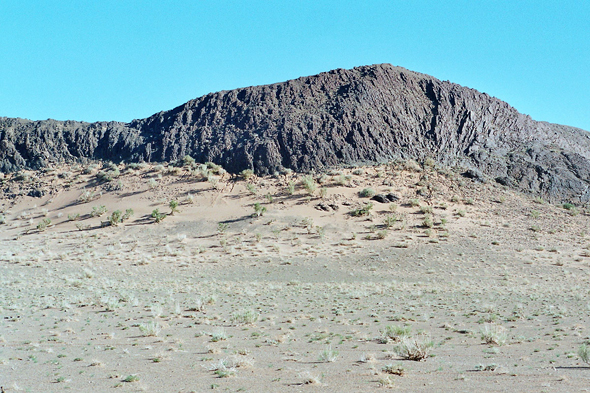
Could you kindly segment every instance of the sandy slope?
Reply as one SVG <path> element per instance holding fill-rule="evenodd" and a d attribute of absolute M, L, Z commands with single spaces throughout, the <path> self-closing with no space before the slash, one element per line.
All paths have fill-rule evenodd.
<path fill-rule="evenodd" d="M 589 386 L 590 370 L 576 352 L 588 339 L 589 248 L 588 215 L 541 203 L 498 186 L 461 179 L 451 172 L 429 168 L 417 172 L 392 166 L 366 168 L 353 174 L 347 170 L 325 176 L 313 196 L 300 186 L 301 175 L 233 180 L 226 174 L 210 176 L 210 182 L 187 170 L 146 166 L 126 171 L 110 182 L 96 183 L 96 175 L 75 167 L 31 174 L 31 180 L 5 180 L 2 207 L 6 223 L 0 226 L 0 384 L 8 392 L 102 391 L 116 387 L 124 391 L 199 392 L 215 389 L 226 391 L 369 391 L 390 388 L 406 391 L 583 391 Z M 427 358 L 422 362 L 405 360 L 396 350 L 405 335 L 433 342 Z M 354 217 L 348 214 L 370 200 L 357 195 L 365 187 L 396 194 L 401 199 L 393 205 L 375 202 L 369 215 Z M 113 211 L 133 208 L 133 217 L 117 226 L 100 226 Z M 168 214 L 171 199 L 180 202 L 177 213 L 156 224 L 150 216 L 155 208 Z M 7 196 L 33 184 L 48 193 L 41 198 Z M 100 217 L 90 217 L 91 210 L 103 204 L 110 211 Z M 261 217 L 253 216 L 255 202 L 267 209 Z M 95 194 L 91 202 L 78 201 L 85 190 Z M 42 232 L 35 228 L 46 217 L 52 223 Z M 397 219 L 388 230 L 382 225 L 389 214 Z M 339 208 L 327 211 L 315 207 L 321 203 Z M 432 229 L 422 226 L 427 215 L 433 220 Z M 482 332 L 500 343 L 485 344 Z M 292 196 L 288 191 L 289 182 L 297 185 Z M 402 368 L 403 376 L 387 372 Z M 320 198 L 320 187 L 326 187 L 324 198 Z"/>

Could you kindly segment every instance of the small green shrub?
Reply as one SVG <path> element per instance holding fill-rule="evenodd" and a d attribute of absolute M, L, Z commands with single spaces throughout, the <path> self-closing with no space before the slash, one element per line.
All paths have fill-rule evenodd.
<path fill-rule="evenodd" d="M 289 181 L 287 187 L 287 192 L 289 195 L 293 195 L 295 192 L 295 183 L 293 181 Z"/>
<path fill-rule="evenodd" d="M 431 214 L 433 213 L 433 209 L 432 206 L 426 205 L 420 207 L 420 212 L 424 214 Z"/>
<path fill-rule="evenodd" d="M 128 383 L 135 382 L 139 381 L 140 380 L 138 376 L 136 375 L 129 375 L 123 379 L 122 378 L 122 382 Z"/>
<path fill-rule="evenodd" d="M 241 325 L 253 324 L 258 320 L 259 316 L 259 314 L 253 310 L 244 310 L 246 311 L 236 312 L 232 315 L 231 319 L 234 324 Z"/>
<path fill-rule="evenodd" d="M 411 334 L 411 326 L 395 326 L 387 325 L 382 332 L 383 337 L 389 340 L 400 341 L 404 337 L 409 337 Z"/>
<path fill-rule="evenodd" d="M 326 347 L 322 352 L 319 357 L 319 361 L 322 362 L 335 362 L 339 356 L 339 352 L 335 350 L 334 350 L 330 347 Z"/>
<path fill-rule="evenodd" d="M 76 221 L 80 218 L 80 214 L 78 213 L 74 213 L 76 214 L 69 214 L 68 217 L 68 221 Z"/>
<path fill-rule="evenodd" d="M 229 225 L 228 223 L 219 222 L 218 225 L 217 230 L 219 234 L 222 234 L 228 229 Z"/>
<path fill-rule="evenodd" d="M 590 364 L 590 347 L 585 344 L 582 344 L 579 349 L 578 352 L 578 354 L 581 360 L 585 363 Z"/>
<path fill-rule="evenodd" d="M 361 208 L 356 209 L 350 212 L 350 215 L 354 217 L 369 215 L 372 208 L 373 208 L 373 204 L 371 203 L 367 203 Z"/>
<path fill-rule="evenodd" d="M 248 180 L 254 176 L 254 171 L 251 169 L 246 169 L 240 172 L 240 177 L 247 181 Z"/>
<path fill-rule="evenodd" d="M 116 210 L 112 212 L 111 216 L 108 217 L 108 221 L 111 226 L 116 226 L 120 223 L 122 222 L 122 218 L 123 214 L 120 210 Z"/>
<path fill-rule="evenodd" d="M 394 226 L 395 222 L 397 221 L 397 217 L 394 215 L 391 214 L 386 216 L 383 223 L 386 228 L 388 229 Z"/>
<path fill-rule="evenodd" d="M 419 361 L 425 360 L 429 356 L 430 350 L 434 344 L 430 337 L 426 335 L 420 335 L 412 337 L 403 337 L 398 345 L 393 350 L 401 357 L 406 360 Z"/>
<path fill-rule="evenodd" d="M 317 185 L 315 181 L 311 175 L 306 175 L 301 179 L 301 183 L 309 195 L 313 195 L 317 189 Z"/>
<path fill-rule="evenodd" d="M 159 209 L 154 209 L 151 214 L 151 217 L 156 221 L 154 222 L 159 223 L 168 216 L 167 215 L 167 214 L 159 212 Z"/>
<path fill-rule="evenodd" d="M 428 228 L 432 228 L 434 225 L 432 218 L 430 215 L 426 215 L 428 216 L 425 216 L 422 222 L 422 226 Z"/>
<path fill-rule="evenodd" d="M 175 200 L 171 200 L 169 203 L 169 207 L 171 210 L 171 211 L 170 215 L 174 215 L 174 213 L 179 212 L 178 207 L 179 203 Z"/>
<path fill-rule="evenodd" d="M 111 166 L 109 170 L 102 170 L 98 172 L 96 176 L 99 181 L 105 181 L 109 182 L 120 176 L 120 170 L 115 166 Z"/>
<path fill-rule="evenodd" d="M 143 336 L 148 337 L 154 336 L 158 336 L 161 331 L 161 327 L 160 324 L 154 321 L 150 321 L 146 323 L 144 323 L 139 325 L 140 332 L 141 332 Z"/>
<path fill-rule="evenodd" d="M 184 167 L 190 167 L 194 165 L 196 160 L 189 155 L 185 155 L 182 159 L 181 161 L 181 165 Z"/>
<path fill-rule="evenodd" d="M 45 218 L 36 226 L 37 230 L 41 232 L 46 230 L 51 224 L 51 220 L 47 218 Z"/>
<path fill-rule="evenodd" d="M 255 203 L 254 206 L 254 214 L 256 217 L 260 217 L 263 216 L 267 209 L 259 203 Z"/>
<path fill-rule="evenodd" d="M 507 336 L 505 328 L 501 326 L 493 324 L 485 324 L 481 330 L 481 339 L 487 344 L 492 345 L 502 345 L 506 342 Z"/>
<path fill-rule="evenodd" d="M 108 211 L 106 207 L 103 205 L 99 205 L 101 206 L 95 206 L 90 214 L 91 214 L 92 217 L 99 217 L 103 215 Z"/>
<path fill-rule="evenodd" d="M 258 191 L 254 184 L 250 183 L 249 182 L 246 186 L 247 190 L 253 195 L 255 195 L 259 192 Z"/>
<path fill-rule="evenodd" d="M 359 192 L 359 196 L 362 197 L 373 197 L 376 193 L 374 189 L 370 188 L 365 188 Z"/>

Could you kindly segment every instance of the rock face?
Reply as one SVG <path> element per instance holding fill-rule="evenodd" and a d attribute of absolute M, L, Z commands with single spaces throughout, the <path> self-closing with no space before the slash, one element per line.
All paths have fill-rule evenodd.
<path fill-rule="evenodd" d="M 432 159 L 442 164 L 462 166 L 476 177 L 489 178 L 522 191 L 536 193 L 554 202 L 567 201 L 582 203 L 590 201 L 590 134 L 576 128 L 536 121 L 518 112 L 506 103 L 472 89 L 387 64 L 339 69 L 317 75 L 265 86 L 257 86 L 208 94 L 169 111 L 161 112 L 148 118 L 125 123 L 116 122 L 32 121 L 0 117 L 0 170 L 13 171 L 24 168 L 39 168 L 49 164 L 86 159 L 121 161 L 170 161 L 189 155 L 201 162 L 214 161 L 232 173 L 251 167 L 257 174 L 267 174 L 285 168 L 301 171 L 320 170 L 331 166 L 386 162 L 397 158 Z"/>

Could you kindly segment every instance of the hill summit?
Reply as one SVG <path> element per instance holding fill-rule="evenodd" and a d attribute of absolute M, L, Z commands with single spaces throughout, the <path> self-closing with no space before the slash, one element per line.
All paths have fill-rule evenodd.
<path fill-rule="evenodd" d="M 577 128 L 535 121 L 502 101 L 472 89 L 387 64 L 379 64 L 346 70 L 340 69 L 270 85 L 256 86 L 208 94 L 168 111 L 128 123 L 115 122 L 37 121 L 0 117 L 0 171 L 36 169 L 53 164 L 83 160 L 138 161 L 154 162 L 176 160 L 188 155 L 200 162 L 213 161 L 233 173 L 252 168 L 257 174 L 268 174 L 288 168 L 297 171 L 316 171 L 336 166 L 380 163 L 398 159 L 433 160 L 439 164 L 464 168 L 470 176 L 483 180 L 492 180 L 525 192 L 535 193 L 551 201 L 589 202 L 590 196 L 590 134 Z"/>

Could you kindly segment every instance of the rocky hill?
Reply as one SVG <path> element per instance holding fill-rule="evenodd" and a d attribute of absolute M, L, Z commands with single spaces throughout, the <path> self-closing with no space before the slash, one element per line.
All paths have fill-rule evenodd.
<path fill-rule="evenodd" d="M 298 171 L 321 170 L 332 166 L 376 163 L 401 158 L 432 159 L 441 164 L 470 169 L 469 174 L 480 179 L 496 181 L 525 192 L 536 193 L 553 202 L 567 201 L 584 204 L 590 200 L 590 133 L 571 127 L 534 121 L 502 101 L 472 89 L 387 64 L 382 64 L 345 70 L 341 69 L 276 84 L 244 88 L 208 94 L 169 111 L 161 112 L 148 118 L 125 123 L 117 122 L 33 121 L 0 117 L 0 171 L 40 168 L 53 163 L 77 161 L 86 159 L 120 161 L 170 161 L 189 155 L 201 162 L 214 161 L 233 173 L 250 167 L 262 175 L 288 168 Z"/>

